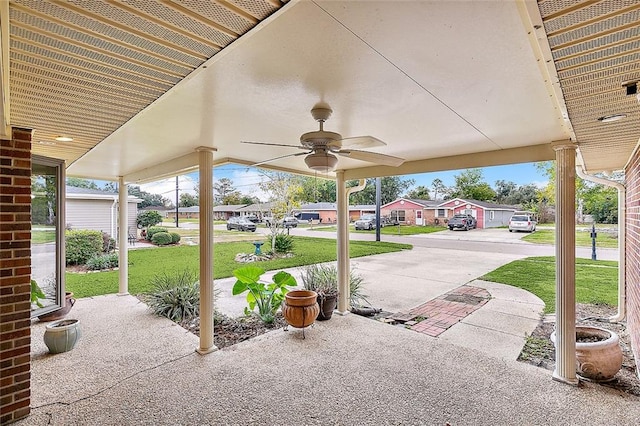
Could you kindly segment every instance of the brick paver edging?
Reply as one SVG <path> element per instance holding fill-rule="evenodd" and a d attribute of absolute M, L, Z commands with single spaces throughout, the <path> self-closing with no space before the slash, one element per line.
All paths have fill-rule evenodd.
<path fill-rule="evenodd" d="M 404 324 L 413 330 L 434 337 L 436 337 L 461 320 L 484 305 L 491 297 L 487 290 L 477 287 L 467 285 L 463 285 L 423 304 L 411 309 L 409 312 L 396 314 L 390 317 L 396 321 Z"/>

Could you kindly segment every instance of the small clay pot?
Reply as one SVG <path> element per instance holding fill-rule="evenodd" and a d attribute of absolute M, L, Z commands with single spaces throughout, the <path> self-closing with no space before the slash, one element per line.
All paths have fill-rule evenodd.
<path fill-rule="evenodd" d="M 299 328 L 303 328 L 313 324 L 320 311 L 317 301 L 317 293 L 309 290 L 292 290 L 285 295 L 285 300 L 282 306 L 282 312 L 287 323 L 293 327 Z"/>

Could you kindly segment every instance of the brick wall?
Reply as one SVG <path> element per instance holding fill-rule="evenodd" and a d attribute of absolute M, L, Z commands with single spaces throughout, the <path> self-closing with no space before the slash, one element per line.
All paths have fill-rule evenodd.
<path fill-rule="evenodd" d="M 28 415 L 30 408 L 30 296 L 31 252 L 30 244 L 31 234 L 31 131 L 14 129 L 12 140 L 0 140 L 0 424 L 4 424 Z"/>
<path fill-rule="evenodd" d="M 627 299 L 626 304 L 627 324 L 631 337 L 631 343 L 635 359 L 640 361 L 640 153 L 636 151 L 625 172 L 627 188 L 626 197 L 626 251 L 625 255 L 626 271 Z"/>

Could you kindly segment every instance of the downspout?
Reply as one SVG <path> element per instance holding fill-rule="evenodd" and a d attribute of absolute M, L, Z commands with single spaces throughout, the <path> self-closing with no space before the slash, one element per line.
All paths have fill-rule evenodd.
<path fill-rule="evenodd" d="M 116 226 L 117 221 L 116 217 L 117 217 L 118 196 L 114 196 L 113 202 L 111 207 L 110 222 L 110 233 L 111 237 L 118 241 L 118 237 L 116 233 L 117 225 Z"/>
<path fill-rule="evenodd" d="M 609 321 L 614 322 L 623 321 L 626 315 L 626 269 L 625 265 L 626 255 L 626 242 L 625 238 L 626 224 L 626 189 L 624 185 L 618 182 L 590 175 L 583 170 L 583 166 L 577 165 L 576 172 L 579 177 L 585 180 L 615 188 L 618 190 L 618 231 L 619 253 L 618 292 L 618 313 L 614 316 L 609 318 Z"/>

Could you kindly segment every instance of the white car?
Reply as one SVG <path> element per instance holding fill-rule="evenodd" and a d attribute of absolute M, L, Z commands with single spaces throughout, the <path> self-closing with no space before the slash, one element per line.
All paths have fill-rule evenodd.
<path fill-rule="evenodd" d="M 532 232 L 536 230 L 537 221 L 533 215 L 525 214 L 514 214 L 511 218 L 509 222 L 509 232 L 518 231 Z"/>

